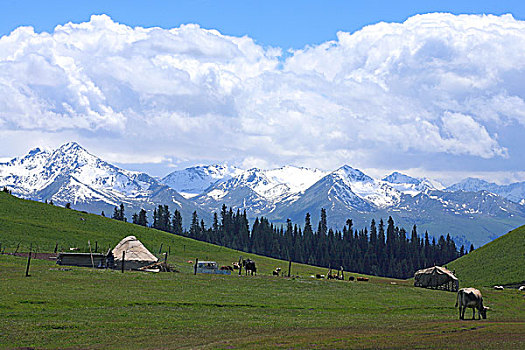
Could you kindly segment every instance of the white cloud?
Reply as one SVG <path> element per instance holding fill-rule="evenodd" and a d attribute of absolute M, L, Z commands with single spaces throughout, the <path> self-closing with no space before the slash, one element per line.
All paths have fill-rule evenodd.
<path fill-rule="evenodd" d="M 504 137 L 508 128 L 525 128 L 525 23 L 510 16 L 484 16 L 437 14 L 411 16 L 405 23 L 378 23 L 353 33 L 338 32 L 337 40 L 291 52 L 289 58 L 281 58 L 281 49 L 263 47 L 248 37 L 232 37 L 191 24 L 171 29 L 131 27 L 116 23 L 106 16 L 93 16 L 89 22 L 59 26 L 51 33 L 35 33 L 31 27 L 20 27 L 0 40 L 0 135 L 33 135 L 26 144 L 55 136 L 49 143 L 56 144 L 73 139 L 93 145 L 104 154 L 116 154 L 132 163 L 134 155 L 142 163 L 150 156 L 153 163 L 168 159 L 231 161 L 240 164 L 300 164 L 330 169 L 344 163 L 370 168 L 395 154 L 401 158 L 405 153 L 459 155 L 491 159 L 511 157 L 513 150 L 524 146 Z"/>

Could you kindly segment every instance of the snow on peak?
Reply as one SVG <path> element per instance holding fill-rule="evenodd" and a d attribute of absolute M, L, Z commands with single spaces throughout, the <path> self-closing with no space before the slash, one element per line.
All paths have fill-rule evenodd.
<path fill-rule="evenodd" d="M 477 178 L 469 177 L 461 181 L 448 187 L 446 191 L 458 191 L 477 192 L 483 190 L 493 191 L 497 185 L 493 183 L 490 183 L 484 180 Z"/>
<path fill-rule="evenodd" d="M 0 165 L 0 183 L 9 186 L 22 195 L 30 195 L 42 190 L 59 178 L 70 177 L 86 186 L 99 190 L 112 191 L 129 196 L 134 196 L 151 186 L 150 178 L 141 173 L 123 170 L 103 161 L 90 153 L 75 142 L 69 142 L 50 152 L 37 149 L 31 150 L 23 159 L 15 158 L 11 162 Z"/>
<path fill-rule="evenodd" d="M 271 201 L 276 201 L 286 196 L 304 191 L 327 174 L 320 170 L 287 165 L 280 168 L 265 170 L 255 168 L 249 169 L 216 186 L 207 195 L 215 195 L 220 192 L 223 195 L 232 189 L 245 186 L 249 188 L 261 196 Z"/>
<path fill-rule="evenodd" d="M 359 181 L 360 182 L 371 182 L 375 181 L 370 177 L 359 170 L 351 167 L 347 165 L 344 165 L 335 171 L 334 173 L 344 177 L 353 182 Z"/>
<path fill-rule="evenodd" d="M 396 171 L 391 174 L 387 176 L 386 176 L 381 180 L 383 181 L 394 184 L 412 184 L 417 185 L 421 183 L 421 180 Z"/>
<path fill-rule="evenodd" d="M 195 196 L 202 193 L 207 189 L 213 185 L 220 182 L 225 181 L 233 177 L 242 173 L 242 170 L 233 166 L 216 164 L 205 166 L 204 165 L 191 167 L 182 170 L 174 171 L 163 178 L 162 182 L 188 198 Z"/>
<path fill-rule="evenodd" d="M 304 191 L 325 176 L 327 173 L 319 169 L 291 166 L 288 165 L 283 167 L 264 171 L 267 178 L 274 183 L 287 185 L 292 193 L 296 193 Z"/>
<path fill-rule="evenodd" d="M 347 165 L 345 165 L 330 174 L 334 181 L 334 188 L 340 196 L 344 196 L 345 190 L 349 193 L 352 193 L 363 199 L 364 199 L 378 207 L 383 208 L 395 205 L 400 202 L 401 193 L 387 184 L 381 181 L 377 181 L 362 172 Z"/>
<path fill-rule="evenodd" d="M 394 188 L 402 193 L 407 194 L 414 196 L 424 191 L 429 190 L 442 189 L 443 187 L 440 183 L 426 178 L 416 178 L 400 173 L 396 171 L 389 175 L 384 177 L 382 181 L 387 183 Z"/>

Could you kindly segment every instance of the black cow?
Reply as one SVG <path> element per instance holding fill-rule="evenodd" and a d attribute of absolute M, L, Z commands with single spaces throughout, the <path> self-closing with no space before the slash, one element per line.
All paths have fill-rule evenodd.
<path fill-rule="evenodd" d="M 242 261 L 242 265 L 244 268 L 246 272 L 246 276 L 248 273 L 249 270 L 251 274 L 252 275 L 256 274 L 256 266 L 254 261 L 250 259 L 246 259 Z"/>

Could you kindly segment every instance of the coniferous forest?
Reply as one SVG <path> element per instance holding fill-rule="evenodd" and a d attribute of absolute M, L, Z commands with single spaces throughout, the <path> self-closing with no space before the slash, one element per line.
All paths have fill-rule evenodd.
<path fill-rule="evenodd" d="M 288 220 L 286 224 L 276 225 L 264 217 L 256 217 L 251 228 L 245 211 L 234 210 L 223 205 L 220 214 L 215 213 L 211 227 L 206 227 L 204 221 L 199 219 L 197 213 L 193 213 L 189 230 L 183 230 L 182 217 L 178 210 L 171 214 L 168 207 L 159 205 L 154 211 L 151 227 L 168 232 L 243 251 L 291 261 L 326 267 L 379 276 L 399 278 L 411 278 L 415 271 L 421 268 L 445 264 L 466 253 L 463 246 L 458 251 L 454 242 L 450 237 L 441 235 L 437 241 L 426 232 L 422 237 L 418 234 L 415 224 L 409 234 L 404 228 L 397 227 L 391 217 L 385 222 L 381 219 L 377 222 L 373 219 L 369 227 L 358 229 L 353 227 L 352 219 L 348 219 L 345 226 L 340 230 L 328 229 L 326 211 L 322 208 L 319 222 L 315 230 L 308 212 L 302 226 Z M 148 222 L 145 209 L 133 215 L 133 223 L 148 227 Z M 124 215 L 122 206 L 115 210 L 119 213 L 113 218 L 121 219 Z"/>

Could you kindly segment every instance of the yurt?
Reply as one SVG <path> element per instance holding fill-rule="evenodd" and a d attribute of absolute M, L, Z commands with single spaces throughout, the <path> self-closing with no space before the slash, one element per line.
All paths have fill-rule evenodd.
<path fill-rule="evenodd" d="M 126 269 L 137 269 L 154 263 L 158 261 L 157 257 L 156 257 L 134 236 L 128 236 L 119 242 L 112 251 L 115 262 L 115 268 L 119 269 L 122 268 L 122 262 L 123 254 L 125 262 L 124 267 Z"/>

